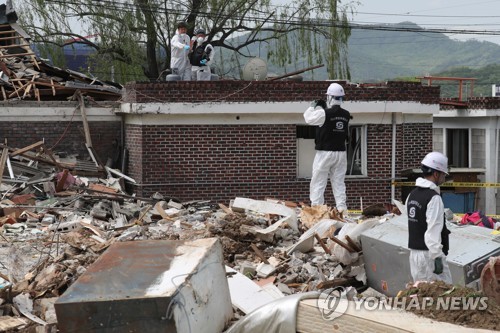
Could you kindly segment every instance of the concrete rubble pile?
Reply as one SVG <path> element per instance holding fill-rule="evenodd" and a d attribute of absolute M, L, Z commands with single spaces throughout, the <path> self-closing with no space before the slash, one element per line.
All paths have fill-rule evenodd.
<path fill-rule="evenodd" d="M 0 189 L 1 198 L 0 271 L 0 331 L 37 327 L 37 332 L 56 332 L 57 321 L 53 304 L 112 243 L 142 240 L 193 240 L 212 237 L 218 238 L 222 242 L 224 259 L 236 319 L 266 302 L 287 295 L 345 285 L 355 286 L 361 290 L 366 289 L 366 276 L 364 272 L 362 251 L 358 241 L 359 225 L 369 227 L 379 223 L 379 218 L 368 220 L 361 224 L 342 219 L 326 206 L 314 207 L 300 206 L 295 203 L 275 200 L 262 201 L 236 197 L 228 207 L 208 201 L 180 202 L 157 193 L 146 199 L 126 194 L 123 180 L 134 181 L 129 177 L 112 178 L 120 171 L 115 170 L 106 177 L 87 177 L 76 175 L 77 171 L 59 170 L 52 164 L 8 158 L 17 168 L 6 167 Z M 241 289 L 240 282 L 254 285 L 258 293 L 253 302 L 239 300 L 234 288 Z M 4 146 L 5 151 L 15 152 L 20 150 Z M 62 158 L 54 156 L 55 162 L 64 163 Z M 334 235 L 335 230 L 342 227 L 340 234 Z M 6 177 L 10 172 L 14 173 L 13 178 Z"/>

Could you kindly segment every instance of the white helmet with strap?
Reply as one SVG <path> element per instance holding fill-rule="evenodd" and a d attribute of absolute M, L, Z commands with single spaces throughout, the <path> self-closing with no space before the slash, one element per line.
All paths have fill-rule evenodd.
<path fill-rule="evenodd" d="M 340 97 L 345 96 L 344 90 L 343 88 L 340 84 L 336 83 L 332 83 L 328 88 L 326 94 L 330 96 Z"/>
<path fill-rule="evenodd" d="M 443 154 L 439 152 L 431 152 L 426 155 L 422 161 L 421 164 L 429 168 L 446 173 L 447 175 L 448 173 L 448 158 Z"/>

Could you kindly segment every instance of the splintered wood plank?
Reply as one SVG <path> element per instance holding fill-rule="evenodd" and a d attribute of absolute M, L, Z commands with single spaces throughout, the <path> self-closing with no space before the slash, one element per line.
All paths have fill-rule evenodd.
<path fill-rule="evenodd" d="M 78 92 L 77 97 L 79 101 L 81 114 L 83 123 L 85 136 L 86 142 L 87 147 L 92 147 L 92 142 L 91 138 L 90 131 L 87 119 L 85 106 L 83 97 L 81 93 L 82 92 Z"/>
<path fill-rule="evenodd" d="M 4 170 L 5 166 L 9 153 L 8 155 L 8 151 L 7 142 L 5 142 L 5 146 L 3 149 L 0 159 L 0 184 L 1 186 Z"/>
<path fill-rule="evenodd" d="M 7 40 L 23 39 L 19 36 L 11 36 L 9 37 L 0 37 L 0 41 Z"/>
<path fill-rule="evenodd" d="M 9 94 L 8 98 L 12 98 L 15 94 L 16 95 L 20 98 L 22 97 L 19 95 L 19 91 L 20 91 L 25 88 L 28 84 L 30 84 L 29 80 L 28 82 L 24 83 L 26 84 L 21 84 L 21 82 L 19 82 L 20 86 L 19 88 L 15 89 L 15 91 L 10 94 Z"/>
<path fill-rule="evenodd" d="M 52 90 L 53 96 L 57 95 L 56 94 L 55 88 L 54 84 L 53 79 L 50 79 L 50 82 Z"/>
<path fill-rule="evenodd" d="M 23 319 L 14 317 L 6 316 L 0 316 L 0 332 L 10 332 L 10 331 L 20 327 L 27 324 Z"/>
<path fill-rule="evenodd" d="M 31 55 L 31 58 L 35 67 L 39 70 L 40 70 L 40 67 L 37 60 L 35 55 Z"/>
<path fill-rule="evenodd" d="M 26 88 L 24 94 L 23 93 L 23 98 L 27 96 L 26 95 L 30 93 L 32 86 L 33 88 L 35 77 L 37 76 L 33 76 L 32 79 Z"/>
<path fill-rule="evenodd" d="M 4 31 L 0 31 L 0 35 L 9 34 L 13 34 L 13 33 L 17 34 L 17 31 L 13 30 L 6 30 Z"/>
<path fill-rule="evenodd" d="M 3 100 L 7 100 L 7 97 L 5 89 L 3 85 L 0 86 L 1 89 Z"/>
<path fill-rule="evenodd" d="M 0 48 L 5 49 L 20 47 L 21 48 L 28 47 L 31 45 L 27 44 L 14 44 L 10 45 L 6 45 L 0 46 Z"/>
<path fill-rule="evenodd" d="M 13 157 L 22 154 L 35 148 L 37 148 L 44 144 L 44 141 L 40 141 L 33 144 L 20 149 L 15 150 L 14 152 L 10 153 L 10 157 Z"/>
<path fill-rule="evenodd" d="M 28 52 L 26 53 L 11 54 L 7 54 L 0 56 L 0 58 L 4 58 L 17 57 L 28 56 L 32 56 L 36 54 L 32 52 Z"/>

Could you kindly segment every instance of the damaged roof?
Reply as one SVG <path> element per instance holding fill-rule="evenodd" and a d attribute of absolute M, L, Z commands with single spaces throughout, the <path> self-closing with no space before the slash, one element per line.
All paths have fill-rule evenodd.
<path fill-rule="evenodd" d="M 37 56 L 30 45 L 30 36 L 16 23 L 17 15 L 8 0 L 6 5 L 0 5 L 0 100 L 62 100 L 71 98 L 78 89 L 85 95 L 89 96 L 96 100 L 118 100 L 121 96 L 122 85 L 90 77 L 78 72 L 53 66 Z"/>

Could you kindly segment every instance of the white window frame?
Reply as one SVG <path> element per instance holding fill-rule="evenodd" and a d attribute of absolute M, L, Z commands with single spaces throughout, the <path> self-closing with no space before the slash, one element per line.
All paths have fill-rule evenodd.
<path fill-rule="evenodd" d="M 297 178 L 302 179 L 310 179 L 312 174 L 312 166 L 315 154 L 315 148 L 314 139 L 296 138 L 297 142 Z M 361 159 L 360 170 L 361 174 L 353 175 L 346 174 L 346 178 L 362 178 L 367 177 L 367 125 L 349 125 L 350 129 L 355 128 L 360 128 L 360 151 L 358 155 Z M 351 168 L 351 165 L 347 165 L 348 173 Z"/>

